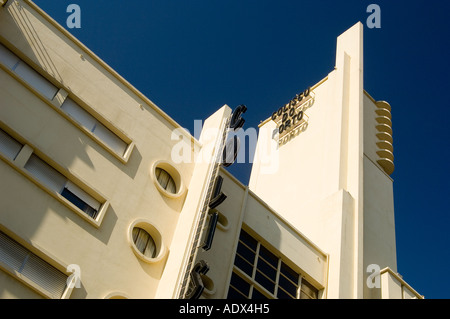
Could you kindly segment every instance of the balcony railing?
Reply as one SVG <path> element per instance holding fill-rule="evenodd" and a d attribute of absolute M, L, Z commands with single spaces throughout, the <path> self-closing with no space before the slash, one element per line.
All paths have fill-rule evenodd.
<path fill-rule="evenodd" d="M 424 297 L 418 293 L 396 273 L 388 267 L 380 271 L 381 281 L 381 299 L 424 299 Z"/>

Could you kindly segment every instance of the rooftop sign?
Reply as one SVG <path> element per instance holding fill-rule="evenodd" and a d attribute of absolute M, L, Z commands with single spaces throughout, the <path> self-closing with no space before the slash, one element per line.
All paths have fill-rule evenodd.
<path fill-rule="evenodd" d="M 297 95 L 288 103 L 280 108 L 272 114 L 271 119 L 277 123 L 278 133 L 279 134 L 278 139 L 280 145 L 285 144 L 293 136 L 295 136 L 306 129 L 308 125 L 308 116 L 303 113 L 315 103 L 315 96 L 309 87 L 303 92 Z"/>

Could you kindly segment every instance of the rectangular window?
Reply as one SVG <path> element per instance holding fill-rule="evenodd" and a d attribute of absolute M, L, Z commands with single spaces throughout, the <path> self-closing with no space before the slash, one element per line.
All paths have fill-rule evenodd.
<path fill-rule="evenodd" d="M 81 210 L 94 219 L 95 219 L 98 212 L 100 208 L 101 204 L 91 196 L 70 181 L 67 181 L 66 185 L 65 185 L 63 191 L 62 189 L 61 195 L 70 201 Z"/>
<path fill-rule="evenodd" d="M 61 107 L 62 110 L 76 121 L 82 126 L 91 132 L 101 140 L 114 151 L 121 156 L 123 156 L 125 152 L 127 147 L 127 143 L 126 143 L 114 133 L 101 123 L 94 117 L 80 106 L 76 102 L 69 98 L 67 98 L 64 102 Z"/>
<path fill-rule="evenodd" d="M 35 155 L 33 153 L 25 165 L 25 169 L 29 171 L 33 176 L 50 189 L 60 194 L 64 187 L 67 182 L 67 178 L 45 162 Z"/>
<path fill-rule="evenodd" d="M 0 61 L 12 71 L 48 99 L 52 101 L 59 89 L 49 81 L 35 70 L 18 57 L 7 48 L 0 44 Z"/>
<path fill-rule="evenodd" d="M 0 128 L 0 152 L 7 157 L 12 160 L 14 160 L 20 151 L 22 149 L 23 145 L 17 141 L 8 134 L 2 130 Z"/>
<path fill-rule="evenodd" d="M 233 271 L 230 283 L 228 295 L 227 299 L 250 299 L 250 293 L 251 285 L 241 277 L 235 273 Z"/>
<path fill-rule="evenodd" d="M 129 144 L 103 124 L 99 120 L 70 98 L 66 98 L 60 108 L 64 112 L 94 135 L 117 154 L 124 158 Z M 52 102 L 59 90 L 59 89 L 38 72 L 22 60 L 6 47 L 0 44 L 0 63 L 4 64 L 10 70 L 49 100 Z"/>
<path fill-rule="evenodd" d="M 20 61 L 20 58 L 18 57 L 8 49 L 4 46 L 1 43 L 0 45 L 0 62 L 1 62 L 8 68 L 12 70 L 15 68 Z"/>
<path fill-rule="evenodd" d="M 301 293 L 300 298 L 303 299 L 317 299 L 318 297 L 318 293 L 317 289 L 310 284 L 310 283 L 305 280 L 302 280 L 301 285 Z"/>
<path fill-rule="evenodd" d="M 37 156 L 32 154 L 30 158 L 25 165 L 25 169 L 29 171 L 33 176 L 50 189 L 60 194 L 82 211 L 92 218 L 95 219 L 100 208 L 101 203 L 67 179 L 67 178 Z"/>
<path fill-rule="evenodd" d="M 234 268 L 229 287 L 228 298 L 236 298 L 259 299 L 263 298 L 284 299 L 318 299 L 318 290 L 308 282 L 297 272 L 287 265 L 282 259 L 278 257 L 262 244 L 242 229 L 235 257 Z"/>
<path fill-rule="evenodd" d="M 66 284 L 68 276 L 51 265 L 5 234 L 0 231 L 0 264 L 8 271 L 14 275 L 16 273 L 20 274 L 47 292 L 47 294 L 53 298 L 61 298 L 66 289 Z"/>

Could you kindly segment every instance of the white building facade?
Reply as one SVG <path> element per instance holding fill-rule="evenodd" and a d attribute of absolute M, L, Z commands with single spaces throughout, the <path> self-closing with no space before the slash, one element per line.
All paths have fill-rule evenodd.
<path fill-rule="evenodd" d="M 3 0 L 0 14 L 0 298 L 108 298 L 151 299 L 197 298 L 216 299 L 234 298 L 327 299 L 350 298 L 423 298 L 397 274 L 392 175 L 394 167 L 391 111 L 388 102 L 374 100 L 363 88 L 363 27 L 359 22 L 337 39 L 336 68 L 324 79 L 308 88 L 271 114 L 261 125 L 249 185 L 244 185 L 226 170 L 236 154 L 233 133 L 244 132 L 245 105 L 232 109 L 225 105 L 203 122 L 201 137 L 197 140 L 32 2 L 27 0 Z M 229 150 L 230 160 L 223 162 L 224 150 Z"/>

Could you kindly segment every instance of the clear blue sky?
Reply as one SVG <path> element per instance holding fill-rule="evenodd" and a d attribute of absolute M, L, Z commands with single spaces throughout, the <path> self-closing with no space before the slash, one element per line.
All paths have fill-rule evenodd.
<path fill-rule="evenodd" d="M 381 29 L 370 29 L 366 26 L 364 31 L 365 69 L 364 87 L 375 99 L 388 101 L 392 106 L 396 170 L 393 174 L 398 264 L 398 270 L 405 280 L 428 299 L 450 298 L 450 279 L 446 274 L 450 260 L 448 245 L 450 241 L 449 132 L 450 54 L 450 2 L 433 0 L 423 1 L 348 0 L 344 1 L 228 0 L 150 0 L 146 1 L 90 0 L 34 0 L 40 7 L 66 28 L 67 6 L 73 2 L 81 7 L 81 29 L 67 29 L 133 85 L 154 102 L 181 125 L 192 131 L 194 119 L 205 119 L 225 103 L 233 108 L 240 104 L 246 104 L 248 108 L 245 127 L 255 127 L 282 104 L 287 102 L 296 94 L 324 78 L 334 68 L 336 37 L 360 20 L 365 26 L 368 15 L 366 8 L 372 2 L 381 7 Z M 235 164 L 230 171 L 246 185 L 249 175 L 249 166 Z"/>

